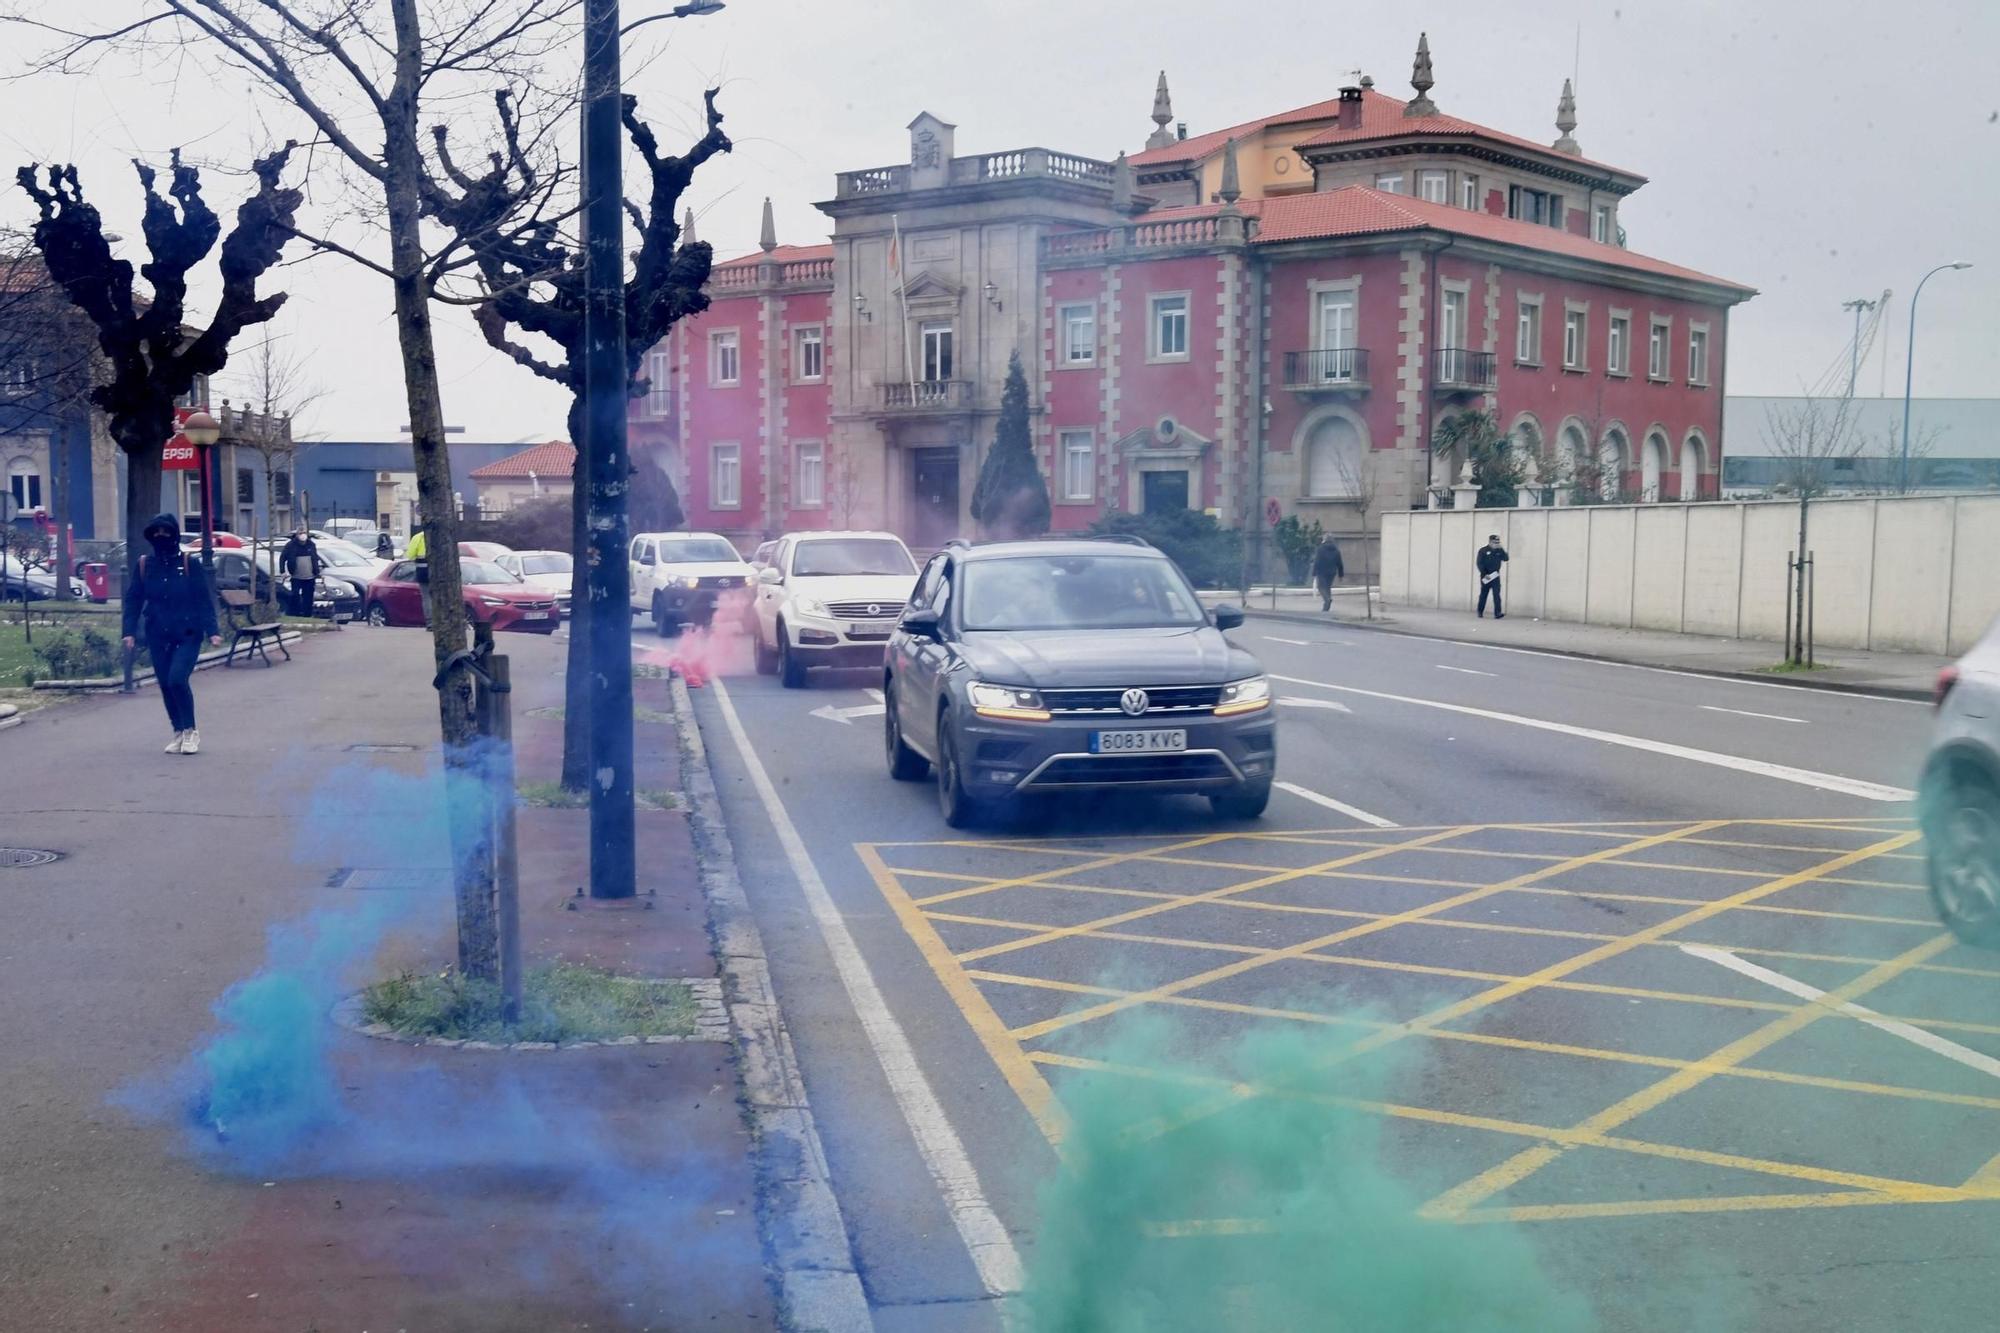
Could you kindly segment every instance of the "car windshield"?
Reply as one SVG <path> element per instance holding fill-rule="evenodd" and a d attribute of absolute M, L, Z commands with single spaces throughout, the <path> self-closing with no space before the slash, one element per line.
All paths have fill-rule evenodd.
<path fill-rule="evenodd" d="M 461 562 L 461 582 L 468 585 L 514 584 L 522 581 L 497 564 L 482 560 L 467 559 Z"/>
<path fill-rule="evenodd" d="M 1205 615 L 1191 587 L 1170 560 L 1149 557 L 1051 554 L 968 561 L 960 576 L 961 620 L 967 630 L 1070 630 L 1157 627 L 1194 627 L 1205 623 Z"/>
<path fill-rule="evenodd" d="M 526 575 L 571 573 L 573 569 L 573 558 L 565 553 L 552 552 L 531 554 L 521 557 L 521 572 Z"/>
<path fill-rule="evenodd" d="M 801 542 L 793 558 L 792 575 L 801 577 L 822 576 L 915 575 L 915 563 L 901 543 L 889 539 L 873 538 L 842 538 Z"/>
<path fill-rule="evenodd" d="M 666 564 L 699 563 L 734 563 L 741 559 L 735 549 L 726 541 L 720 538 L 707 537 L 665 540 L 659 543 L 659 563 Z"/>
<path fill-rule="evenodd" d="M 333 567 L 359 567 L 369 563 L 369 558 L 357 549 L 342 542 L 317 542 L 316 546 L 324 563 Z"/>

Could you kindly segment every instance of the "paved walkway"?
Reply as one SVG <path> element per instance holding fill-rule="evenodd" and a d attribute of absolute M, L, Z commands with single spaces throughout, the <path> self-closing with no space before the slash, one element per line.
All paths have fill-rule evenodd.
<path fill-rule="evenodd" d="M 1376 590 L 1375 618 L 1370 622 L 1359 587 L 1338 589 L 1332 613 L 1321 612 L 1318 595 L 1308 588 L 1255 588 L 1244 603 L 1249 614 L 1262 618 L 1364 626 L 1388 632 L 1813 687 L 1929 700 L 1938 674 L 1952 659 L 1925 654 L 1880 652 L 1830 648 L 1815 654 L 1820 670 L 1782 673 L 1768 670 L 1784 657 L 1780 644 L 1759 640 L 1721 638 L 1543 620 L 1515 615 L 1502 620 L 1482 619 L 1468 612 L 1385 605 Z M 1206 601 L 1238 601 L 1234 594 L 1208 594 Z"/>

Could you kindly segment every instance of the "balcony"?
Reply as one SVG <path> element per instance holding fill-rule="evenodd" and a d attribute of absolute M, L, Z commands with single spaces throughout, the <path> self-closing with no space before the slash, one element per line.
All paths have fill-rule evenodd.
<path fill-rule="evenodd" d="M 975 405 L 972 382 L 956 380 L 920 380 L 885 383 L 881 385 L 882 407 L 886 412 L 969 411 Z"/>
<path fill-rule="evenodd" d="M 969 185 L 1021 179 L 1041 179 L 1088 185 L 1108 193 L 1113 186 L 1114 164 L 1042 148 L 1028 148 L 950 159 L 945 172 L 950 185 Z M 874 195 L 901 194 L 912 189 L 912 167 L 902 164 L 838 173 L 835 193 L 840 200 Z"/>
<path fill-rule="evenodd" d="M 1364 392 L 1369 388 L 1368 351 L 1362 348 L 1349 347 L 1286 352 L 1284 364 L 1284 384 L 1287 389 L 1297 392 Z"/>
<path fill-rule="evenodd" d="M 1496 387 L 1496 354 L 1460 348 L 1440 348 L 1434 354 L 1434 374 L 1432 387 L 1439 392 L 1483 392 Z"/>

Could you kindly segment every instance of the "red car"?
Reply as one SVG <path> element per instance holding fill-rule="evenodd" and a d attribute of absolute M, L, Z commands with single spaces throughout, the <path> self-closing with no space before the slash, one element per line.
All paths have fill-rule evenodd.
<path fill-rule="evenodd" d="M 488 623 L 496 630 L 553 633 L 560 622 L 554 598 L 544 590 L 530 586 L 498 566 L 478 560 L 460 561 L 465 609 L 471 621 Z M 363 618 L 372 626 L 421 626 L 426 624 L 420 586 L 415 580 L 416 562 L 398 561 L 369 584 L 364 600 Z"/>

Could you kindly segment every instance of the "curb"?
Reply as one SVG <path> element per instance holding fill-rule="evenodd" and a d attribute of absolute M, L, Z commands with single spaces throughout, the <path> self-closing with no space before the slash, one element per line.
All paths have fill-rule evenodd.
<path fill-rule="evenodd" d="M 736 1048 L 745 1109 L 755 1135 L 760 1224 L 779 1289 L 782 1323 L 797 1333 L 864 1333 L 875 1328 L 790 1036 L 775 993 L 759 931 L 739 878 L 733 845 L 722 816 L 716 785 L 685 681 L 677 672 L 669 680 L 683 763 L 683 782 L 700 879 L 709 905 L 712 940 L 723 976 L 725 1004 Z"/>
<path fill-rule="evenodd" d="M 1491 644 L 1387 624 L 1380 621 L 1352 620 L 1305 613 L 1246 608 L 1246 617 L 1296 624 L 1339 627 L 1450 643 L 1469 643 L 1589 661 L 1604 662 L 1709 678 L 1779 685 L 1845 694 L 1931 703 L 1931 690 L 1894 685 L 1806 679 L 1775 678 L 1768 673 L 1674 665 L 1638 657 L 1560 648 L 1510 644 Z"/>
<path fill-rule="evenodd" d="M 0 731 L 19 725 L 25 721 L 25 717 L 16 705 L 8 704 L 0 704 Z"/>

